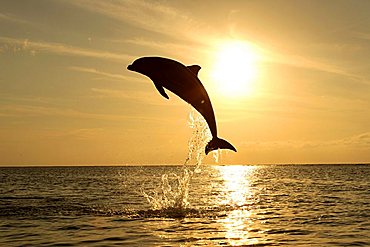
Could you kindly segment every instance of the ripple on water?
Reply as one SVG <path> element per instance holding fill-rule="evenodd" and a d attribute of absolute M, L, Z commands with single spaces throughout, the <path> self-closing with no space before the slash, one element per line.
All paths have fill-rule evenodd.
<path fill-rule="evenodd" d="M 153 210 L 139 192 L 138 187 L 147 185 L 147 181 L 151 181 L 147 188 L 148 190 L 156 186 L 155 181 L 160 183 L 162 174 L 172 172 L 181 171 L 181 167 L 140 167 L 39 168 L 0 170 L 3 195 L 0 199 L 0 246 L 151 246 L 289 246 L 370 246 L 369 239 L 370 224 L 369 215 L 370 166 L 257 166 L 253 169 L 240 166 L 224 168 L 205 167 L 192 181 L 189 192 L 190 204 L 185 208 L 169 208 Z M 118 176 L 118 171 L 124 175 Z"/>

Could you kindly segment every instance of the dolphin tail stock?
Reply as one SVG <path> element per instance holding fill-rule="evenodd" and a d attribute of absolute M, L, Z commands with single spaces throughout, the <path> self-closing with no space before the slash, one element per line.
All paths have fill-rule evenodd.
<path fill-rule="evenodd" d="M 217 137 L 215 137 L 206 145 L 205 150 L 206 155 L 210 152 L 214 150 L 221 149 L 229 149 L 234 151 L 237 152 L 236 148 L 231 144 L 227 141 Z"/>

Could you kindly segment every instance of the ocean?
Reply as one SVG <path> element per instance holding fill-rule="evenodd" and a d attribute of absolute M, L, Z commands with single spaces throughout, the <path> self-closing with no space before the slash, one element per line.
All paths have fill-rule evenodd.
<path fill-rule="evenodd" d="M 0 167 L 0 246 L 370 246 L 370 165 L 341 165 L 233 165 L 163 166 L 27 167 Z"/>

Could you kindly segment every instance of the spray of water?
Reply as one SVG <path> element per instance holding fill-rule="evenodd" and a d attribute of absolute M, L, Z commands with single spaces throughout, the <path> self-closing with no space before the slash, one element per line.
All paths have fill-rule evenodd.
<path fill-rule="evenodd" d="M 192 133 L 188 143 L 188 155 L 183 165 L 182 172 L 180 175 L 173 173 L 162 175 L 161 186 L 150 192 L 146 192 L 142 189 L 142 194 L 147 200 L 153 210 L 183 210 L 189 207 L 188 197 L 189 195 L 189 185 L 194 174 L 201 172 L 201 165 L 205 155 L 204 151 L 206 145 L 211 138 L 211 134 L 207 124 L 203 117 L 193 110 L 189 113 L 189 126 L 192 130 Z"/>
<path fill-rule="evenodd" d="M 188 142 L 188 156 L 184 163 L 184 167 L 192 164 L 196 165 L 195 166 L 194 172 L 200 172 L 200 167 L 205 156 L 205 147 L 207 143 L 211 140 L 212 136 L 207 124 L 203 117 L 196 111 L 192 110 L 189 115 L 189 119 L 188 123 L 190 128 L 192 129 L 192 133 L 190 138 Z"/>

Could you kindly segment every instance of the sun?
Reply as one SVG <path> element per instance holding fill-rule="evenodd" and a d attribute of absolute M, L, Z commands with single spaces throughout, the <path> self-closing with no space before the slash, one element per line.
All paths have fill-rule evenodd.
<path fill-rule="evenodd" d="M 258 60 L 258 51 L 251 44 L 241 41 L 230 41 L 224 43 L 218 47 L 214 61 L 214 65 L 211 73 L 211 77 L 215 84 L 217 91 L 221 94 L 228 97 L 241 97 L 250 95 L 253 91 L 255 82 L 258 72 L 257 64 Z"/>

